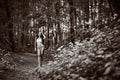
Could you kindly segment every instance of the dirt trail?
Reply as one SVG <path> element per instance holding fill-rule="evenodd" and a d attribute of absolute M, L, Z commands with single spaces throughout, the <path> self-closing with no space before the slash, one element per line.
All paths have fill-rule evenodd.
<path fill-rule="evenodd" d="M 28 71 L 35 68 L 36 66 L 37 68 L 37 55 L 36 54 L 28 55 L 30 54 L 27 54 L 23 55 L 18 55 L 20 56 L 20 60 L 19 58 L 20 62 L 16 67 L 17 70 L 26 71 Z"/>
<path fill-rule="evenodd" d="M 29 55 L 31 54 L 26 54 L 22 55 L 18 54 L 13 55 L 18 59 L 14 62 L 16 62 L 16 65 L 15 70 L 7 70 L 4 72 L 3 79 L 0 79 L 1 80 L 35 80 L 32 78 L 32 74 L 31 74 L 33 70 L 37 67 L 37 55 L 35 54 Z"/>
<path fill-rule="evenodd" d="M 35 77 L 32 76 L 32 72 L 36 69 L 38 65 L 38 60 L 37 62 L 38 57 L 37 59 L 37 54 L 26 53 L 24 54 L 15 54 L 13 55 L 17 58 L 16 59 L 15 63 L 17 64 L 15 68 L 15 72 L 14 70 L 10 71 L 12 70 L 7 70 L 5 73 L 4 77 L 6 77 L 2 80 L 37 80 L 33 78 Z M 44 70 L 49 70 L 49 68 L 45 65 L 49 62 L 48 61 L 52 60 L 51 52 L 47 53 L 49 54 L 45 54 L 43 63 L 43 67 L 41 69 L 44 67 Z"/>

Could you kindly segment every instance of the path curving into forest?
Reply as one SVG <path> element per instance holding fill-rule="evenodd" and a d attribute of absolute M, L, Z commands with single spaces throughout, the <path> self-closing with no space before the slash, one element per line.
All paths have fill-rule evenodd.
<path fill-rule="evenodd" d="M 33 71 L 37 68 L 38 68 L 38 62 L 37 64 L 38 60 L 37 62 L 38 57 L 37 59 L 37 54 L 29 53 L 25 53 L 23 54 L 14 54 L 14 55 L 16 58 L 15 62 L 16 64 L 15 70 L 9 70 L 5 71 L 5 76 L 3 77 L 5 77 L 4 80 L 34 80 L 34 77 L 32 75 Z M 52 60 L 52 56 L 53 52 L 49 51 L 46 51 L 45 55 L 46 54 L 44 57 L 43 66 L 47 72 L 48 71 L 49 71 L 50 68 L 45 65 L 49 62 L 48 61 Z M 9 76 L 6 77 L 7 74 Z"/>
<path fill-rule="evenodd" d="M 33 80 L 32 77 L 31 72 L 33 71 L 31 70 L 35 70 L 33 69 L 37 67 L 37 55 L 35 54 L 30 55 L 28 54 L 21 54 L 23 55 L 19 54 L 14 54 L 14 56 L 18 59 L 15 61 L 16 65 L 15 70 L 9 70 L 5 71 L 5 77 L 4 75 L 5 79 L 6 80 Z"/>

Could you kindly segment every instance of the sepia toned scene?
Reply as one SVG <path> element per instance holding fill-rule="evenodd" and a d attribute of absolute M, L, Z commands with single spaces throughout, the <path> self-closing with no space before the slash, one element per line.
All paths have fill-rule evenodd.
<path fill-rule="evenodd" d="M 120 0 L 0 0 L 0 80 L 120 80 Z"/>

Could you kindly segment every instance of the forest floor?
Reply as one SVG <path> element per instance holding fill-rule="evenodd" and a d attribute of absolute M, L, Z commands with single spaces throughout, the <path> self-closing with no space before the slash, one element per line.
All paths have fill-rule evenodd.
<path fill-rule="evenodd" d="M 5 70 L 3 78 L 3 80 L 29 80 L 29 79 L 31 76 L 31 70 L 33 70 L 37 65 L 37 57 L 34 53 L 34 55 L 27 55 L 23 54 L 25 55 L 15 54 L 14 55 L 16 58 L 15 65 L 16 63 L 15 69 L 9 70 Z M 0 80 L 2 80 L 1 78 Z"/>
<path fill-rule="evenodd" d="M 36 71 L 40 71 L 44 73 L 45 72 L 47 74 L 51 72 L 56 69 L 60 69 L 60 65 L 63 64 L 62 61 L 63 57 L 61 55 L 61 59 L 60 57 L 58 61 L 58 58 L 55 62 L 55 56 L 59 56 L 59 54 L 57 54 L 53 51 L 46 51 L 45 54 L 43 64 L 43 66 L 41 67 L 36 66 L 38 65 L 37 60 L 37 54 L 28 53 L 20 54 L 15 54 L 17 53 L 12 54 L 12 56 L 8 53 L 6 53 L 5 60 L 7 64 L 7 61 L 11 61 L 8 59 L 13 58 L 15 59 L 11 60 L 12 61 L 10 62 L 15 64 L 15 67 L 11 69 L 6 69 L 2 76 L 2 78 L 0 78 L 0 80 L 35 80 L 33 79 L 38 80 L 34 77 L 33 76 L 32 72 L 33 73 Z M 6 60 L 7 59 L 9 60 Z"/>
<path fill-rule="evenodd" d="M 43 66 L 41 67 L 37 67 L 37 56 L 38 55 L 29 53 L 21 54 L 16 54 L 12 55 L 15 56 L 15 65 L 16 63 L 15 69 L 9 70 L 7 70 L 4 72 L 3 79 L 0 79 L 1 80 L 119 80 L 120 77 L 119 76 L 114 79 L 115 74 L 113 77 L 114 78 L 108 78 L 108 77 L 113 69 L 112 68 L 113 68 L 116 69 L 112 64 L 113 64 L 114 63 L 110 61 L 106 62 L 104 61 L 103 57 L 105 58 L 104 56 L 100 55 L 96 56 L 93 54 L 88 51 L 90 50 L 86 50 L 85 45 L 84 43 L 80 43 L 76 42 L 79 44 L 73 46 L 73 45 L 70 44 L 68 47 L 61 47 L 56 51 L 59 53 L 56 53 L 52 51 L 48 51 L 46 52 L 44 57 Z M 107 57 L 111 57 L 113 55 L 109 54 L 105 56 Z M 120 66 L 119 68 L 117 67 L 117 71 L 118 70 L 120 70 Z M 117 74 L 118 75 L 120 75 L 119 73 L 120 71 L 118 71 Z M 87 45 L 88 47 L 88 44 Z M 93 58 L 90 58 L 91 57 Z"/>
<path fill-rule="evenodd" d="M 0 49 L 0 80 L 119 80 L 120 78 L 120 44 L 117 43 L 120 41 L 119 31 L 113 30 L 106 33 L 105 32 L 101 32 L 97 30 L 97 31 L 92 34 L 96 36 L 94 36 L 89 39 L 86 39 L 82 41 L 76 41 L 74 46 L 72 43 L 68 43 L 70 44 L 59 47 L 56 51 L 46 51 L 44 57 L 43 66 L 41 67 L 37 67 L 37 54 L 26 53 L 22 54 L 18 54 L 14 53 L 14 54 L 9 52 L 5 52 L 5 50 Z M 5 71 L 2 71 L 1 66 L 3 64 L 2 68 L 5 67 L 7 68 L 3 69 Z M 114 37 L 113 34 L 118 35 L 117 37 Z M 112 32 L 112 36 L 111 34 Z"/>
<path fill-rule="evenodd" d="M 37 54 L 33 53 L 35 54 L 31 53 L 18 54 L 15 53 L 11 55 L 14 56 L 14 59 L 12 63 L 14 62 L 15 66 L 14 68 L 10 69 L 5 69 L 5 71 L 1 77 L 0 75 L 0 80 L 34 80 L 34 78 L 32 76 L 32 72 L 37 68 L 39 67 L 37 67 L 38 63 L 37 58 Z M 50 60 L 51 59 L 52 61 L 52 56 L 49 54 L 43 57 L 45 58 L 43 62 L 43 67 L 46 66 L 48 59 Z M 50 50 L 49 52 L 51 52 Z M 1 72 L 0 74 L 1 76 Z"/>

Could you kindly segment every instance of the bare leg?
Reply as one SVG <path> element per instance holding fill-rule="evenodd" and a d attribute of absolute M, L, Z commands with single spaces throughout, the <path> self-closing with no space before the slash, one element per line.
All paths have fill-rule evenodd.
<path fill-rule="evenodd" d="M 40 49 L 40 66 L 42 66 L 42 51 Z"/>
<path fill-rule="evenodd" d="M 42 67 L 43 56 L 44 46 L 42 49 L 41 47 L 40 54 L 40 61 L 41 59 L 40 63 L 41 61 L 41 65 Z"/>
<path fill-rule="evenodd" d="M 38 49 L 37 53 L 38 51 L 38 67 L 40 67 L 40 49 Z"/>
<path fill-rule="evenodd" d="M 41 65 L 42 67 L 43 55 L 43 48 L 41 48 Z"/>

